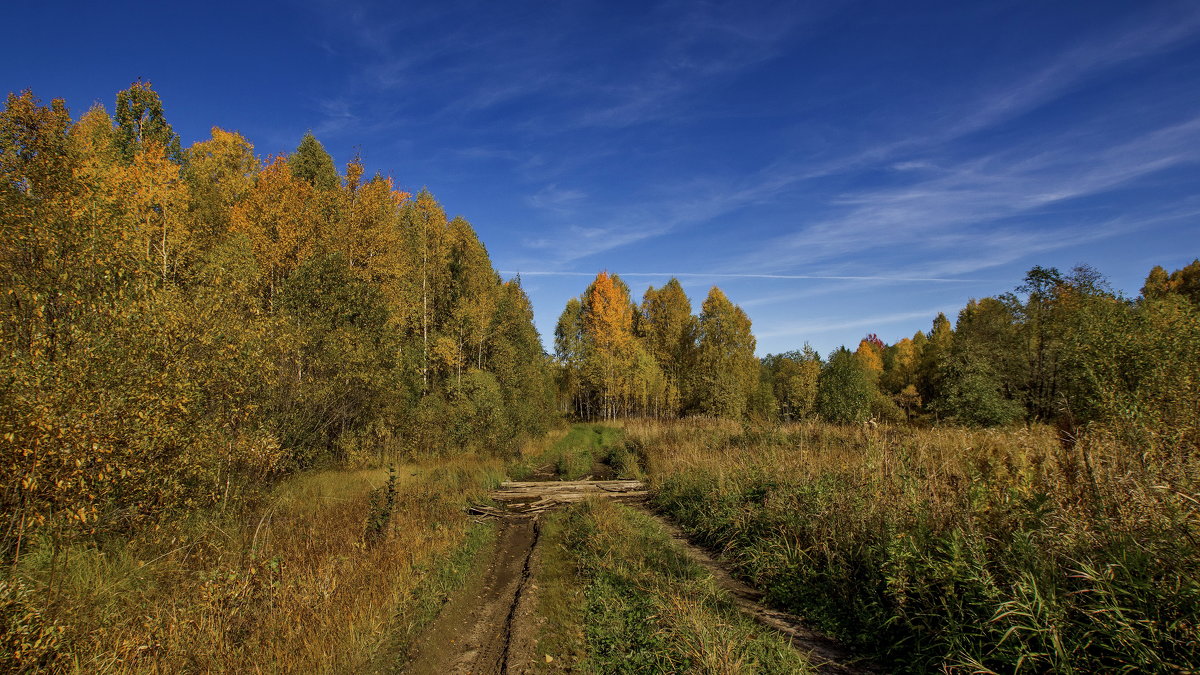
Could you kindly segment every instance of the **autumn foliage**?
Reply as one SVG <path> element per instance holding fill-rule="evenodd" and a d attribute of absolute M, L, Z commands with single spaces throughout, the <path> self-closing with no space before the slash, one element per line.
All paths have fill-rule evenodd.
<path fill-rule="evenodd" d="M 517 282 L 502 282 L 467 221 L 448 217 L 427 190 L 413 197 L 382 175 L 368 176 L 357 159 L 339 176 L 328 154 L 310 134 L 291 157 L 259 158 L 247 138 L 214 127 L 211 138 L 182 149 L 150 84 L 140 81 L 118 96 L 116 120 L 98 105 L 74 121 L 61 99 L 45 105 L 29 92 L 9 95 L 0 117 L 0 338 L 4 361 L 0 406 L 0 558 L 18 558 L 25 543 L 44 534 L 132 531 L 178 509 L 225 508 L 286 472 L 320 464 L 365 462 L 384 456 L 477 451 L 508 453 L 527 435 L 542 433 L 553 413 L 550 373 L 524 293 Z"/>
<path fill-rule="evenodd" d="M 746 412 L 760 379 L 749 318 L 716 287 L 712 288 L 698 317 L 692 314 L 690 302 L 678 281 L 672 278 L 662 289 L 648 288 L 640 305 L 632 303 L 627 285 L 617 276 L 602 271 L 579 299 L 570 299 L 556 327 L 556 352 L 559 358 L 559 397 L 561 409 L 587 419 L 609 419 L 620 416 L 672 417 L 695 414 L 740 418 Z"/>

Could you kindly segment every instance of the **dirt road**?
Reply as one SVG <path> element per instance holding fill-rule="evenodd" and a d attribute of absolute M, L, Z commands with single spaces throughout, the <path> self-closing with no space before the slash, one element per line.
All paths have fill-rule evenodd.
<path fill-rule="evenodd" d="M 805 627 L 800 618 L 765 607 L 759 602 L 762 594 L 736 580 L 708 552 L 687 542 L 678 528 L 645 507 L 646 489 L 641 482 L 629 480 L 603 481 L 553 481 L 507 482 L 491 495 L 501 508 L 476 507 L 471 510 L 478 516 L 496 518 L 497 532 L 494 548 L 471 575 L 472 581 L 448 603 L 414 648 L 414 657 L 405 672 L 423 675 L 446 674 L 508 675 L 528 672 L 533 657 L 538 558 L 539 514 L 544 511 L 593 497 L 608 498 L 629 503 L 656 518 L 695 562 L 709 570 L 745 615 L 786 636 L 796 648 L 809 654 L 822 673 L 867 673 L 876 671 L 854 664 L 853 656 L 836 642 Z"/>
<path fill-rule="evenodd" d="M 472 581 L 450 601 L 414 647 L 415 656 L 405 672 L 423 675 L 464 674 L 489 675 L 522 673 L 528 669 L 532 647 L 536 585 L 530 582 L 536 565 L 536 552 L 539 533 L 538 514 L 546 510 L 592 497 L 606 497 L 627 500 L 645 498 L 644 486 L 638 481 L 508 482 L 491 496 L 504 508 L 474 507 L 475 515 L 495 518 L 497 532 L 493 550 L 471 574 Z"/>
<path fill-rule="evenodd" d="M 520 671 L 509 666 L 514 656 L 512 648 L 515 623 L 523 592 L 528 584 L 532 555 L 538 539 L 538 525 L 534 516 L 516 516 L 498 519 L 494 550 L 472 574 L 472 581 L 447 604 L 416 646 L 416 657 L 406 671 L 423 675 L 468 674 L 493 675 Z"/>

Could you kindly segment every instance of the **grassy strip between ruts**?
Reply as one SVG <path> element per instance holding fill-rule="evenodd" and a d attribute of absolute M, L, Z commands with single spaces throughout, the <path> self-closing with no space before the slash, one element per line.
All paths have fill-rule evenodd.
<path fill-rule="evenodd" d="M 624 506 L 598 500 L 585 502 L 546 516 L 542 532 L 542 563 L 539 570 L 539 614 L 545 619 L 540 629 L 536 667 L 539 672 L 568 671 L 606 673 L 801 673 L 809 670 L 806 658 L 781 637 L 740 614 L 709 574 L 689 559 L 652 518 Z"/>

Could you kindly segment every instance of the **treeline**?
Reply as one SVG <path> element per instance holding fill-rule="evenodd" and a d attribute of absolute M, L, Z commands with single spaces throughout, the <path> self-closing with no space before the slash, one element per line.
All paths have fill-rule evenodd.
<path fill-rule="evenodd" d="M 871 415 L 894 420 L 917 419 L 948 420 L 971 426 L 994 426 L 1017 422 L 1049 422 L 1058 424 L 1066 435 L 1075 435 L 1089 423 L 1103 423 L 1111 427 L 1195 439 L 1200 414 L 1200 298 L 1194 279 L 1200 275 L 1200 261 L 1174 274 L 1175 283 L 1155 285 L 1157 277 L 1168 278 L 1160 267 L 1152 271 L 1140 297 L 1129 300 L 1112 291 L 1098 271 L 1083 265 L 1065 274 L 1053 268 L 1034 267 L 1013 292 L 969 302 L 952 326 L 943 314 L 934 319 L 930 331 L 886 345 L 870 337 L 861 341 L 851 360 L 847 353 L 833 355 L 857 383 L 854 403 L 847 402 L 840 414 L 849 421 Z"/>
<path fill-rule="evenodd" d="M 632 302 L 628 286 L 617 276 L 602 271 L 580 297 L 569 300 L 555 328 L 555 347 L 559 365 L 559 408 L 584 419 L 610 419 L 623 416 L 673 417 L 692 414 L 737 418 L 745 416 L 758 379 L 759 368 L 750 319 L 715 286 L 709 293 L 698 317 L 692 314 L 690 301 L 677 280 L 671 279 L 662 289 L 648 288 L 640 305 Z"/>
<path fill-rule="evenodd" d="M 170 509 L 226 504 L 251 486 L 287 471 L 329 462 L 354 462 L 382 453 L 509 451 L 526 435 L 542 433 L 555 413 L 552 376 L 519 281 L 502 282 L 468 221 L 448 216 L 427 190 L 412 196 L 353 160 L 340 175 L 329 155 L 309 133 L 292 155 L 260 159 L 249 140 L 215 127 L 210 138 L 183 149 L 149 83 L 138 83 L 117 95 L 115 120 L 99 104 L 75 120 L 60 99 L 44 105 L 29 92 L 9 95 L 0 119 L 0 337 L 5 362 L 0 376 L 0 546 L 11 557 L 33 531 L 124 529 Z"/>
<path fill-rule="evenodd" d="M 888 345 L 871 333 L 852 351 L 843 346 L 824 358 L 809 347 L 756 360 L 750 320 L 714 286 L 697 318 L 677 279 L 646 291 L 640 306 L 630 301 L 628 288 L 617 277 L 602 273 L 580 298 L 569 301 L 556 328 L 560 407 L 583 418 L 635 415 L 662 417 L 704 415 L 764 421 L 792 421 L 818 417 L 838 424 L 877 421 L 951 422 L 969 426 L 996 426 L 1019 422 L 1057 423 L 1067 439 L 1096 423 L 1140 447 L 1197 444 L 1200 435 L 1200 265 L 1198 261 L 1169 274 L 1159 266 L 1150 272 L 1140 296 L 1130 300 L 1113 291 L 1097 271 L 1084 265 L 1066 273 L 1035 266 L 1012 292 L 968 302 L 953 325 L 945 315 L 935 317 L 930 330 Z"/>

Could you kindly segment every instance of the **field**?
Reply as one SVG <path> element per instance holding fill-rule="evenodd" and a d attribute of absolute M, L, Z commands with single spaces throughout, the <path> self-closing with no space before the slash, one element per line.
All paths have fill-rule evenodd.
<path fill-rule="evenodd" d="M 842 426 L 815 423 L 762 428 L 711 420 L 662 422 L 628 420 L 608 425 L 577 424 L 530 443 L 511 463 L 466 456 L 409 462 L 389 469 L 312 471 L 288 479 L 236 513 L 204 512 L 128 539 L 34 544 L 3 583 L 4 655 L 11 670 L 74 672 L 399 672 L 418 654 L 445 643 L 422 636 L 451 600 L 468 608 L 479 589 L 468 581 L 502 555 L 501 522 L 469 517 L 468 504 L 482 504 L 504 475 L 535 480 L 644 477 L 654 496 L 642 509 L 594 500 L 542 513 L 532 541 L 522 547 L 532 608 L 522 620 L 520 658 L 533 672 L 806 672 L 816 669 L 804 649 L 739 611 L 726 588 L 688 554 L 650 510 L 679 524 L 690 540 L 716 554 L 728 571 L 764 594 L 761 602 L 803 618 L 864 658 L 896 672 L 1175 672 L 1200 668 L 1200 503 L 1195 492 L 1196 465 L 1134 458 L 1100 438 L 1066 444 L 1049 428 L 982 430 Z"/>
<path fill-rule="evenodd" d="M 499 461 L 463 457 L 399 465 L 390 484 L 387 469 L 303 473 L 277 486 L 257 504 L 240 513 L 197 513 L 191 520 L 162 526 L 131 539 L 36 547 L 0 587 L 0 620 L 5 630 L 0 641 L 0 663 L 8 670 L 107 673 L 140 672 L 358 672 L 388 670 L 459 582 L 475 552 L 489 540 L 490 526 L 470 523 L 462 507 L 496 482 L 503 469 Z"/>
<path fill-rule="evenodd" d="M 680 522 L 693 538 L 722 553 L 739 575 L 766 592 L 771 603 L 797 613 L 864 653 L 873 654 L 899 671 L 960 670 L 964 672 L 1168 672 L 1200 666 L 1200 515 L 1194 462 L 1151 463 L 1099 438 L 1064 445 L 1051 429 L 979 430 L 842 427 L 815 423 L 752 431 L 735 424 L 681 422 L 672 424 L 626 424 L 627 443 L 643 457 L 658 509 Z"/>

